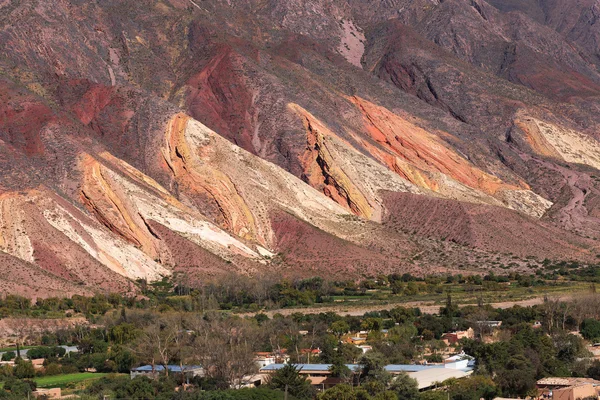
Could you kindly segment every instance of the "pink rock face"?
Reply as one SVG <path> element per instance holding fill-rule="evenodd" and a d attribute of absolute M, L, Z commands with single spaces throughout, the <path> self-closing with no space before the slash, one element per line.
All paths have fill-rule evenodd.
<path fill-rule="evenodd" d="M 194 283 L 232 273 L 355 278 L 381 272 L 427 273 L 432 271 L 488 269 L 520 257 L 516 268 L 525 271 L 537 258 L 596 260 L 600 235 L 600 194 L 598 184 L 600 114 L 599 33 L 597 2 L 530 1 L 326 0 L 264 2 L 256 0 L 187 2 L 181 0 L 84 2 L 76 7 L 63 0 L 48 0 L 31 7 L 23 2 L 0 2 L 0 289 L 34 297 L 54 295 L 45 288 L 53 286 L 62 294 L 87 294 L 97 290 L 132 291 L 135 278 L 155 279 L 175 273 Z"/>

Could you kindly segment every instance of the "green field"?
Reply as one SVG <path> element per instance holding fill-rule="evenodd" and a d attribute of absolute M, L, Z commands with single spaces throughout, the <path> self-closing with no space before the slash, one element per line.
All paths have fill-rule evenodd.
<path fill-rule="evenodd" d="M 297 309 L 299 313 L 304 309 L 314 310 L 319 308 L 338 307 L 362 307 L 387 305 L 391 308 L 411 302 L 426 302 L 432 305 L 443 305 L 447 299 L 447 295 L 451 294 L 453 303 L 462 305 L 477 304 L 481 300 L 484 304 L 520 301 L 546 296 L 566 296 L 585 292 L 590 290 L 590 284 L 586 282 L 563 281 L 549 282 L 545 285 L 522 287 L 513 283 L 509 285 L 499 285 L 493 289 L 461 284 L 440 284 L 440 292 L 428 293 L 421 292 L 411 296 L 403 295 L 394 295 L 388 288 L 370 290 L 362 295 L 331 295 L 332 302 L 316 303 L 305 306 L 284 307 L 284 309 Z M 421 281 L 416 285 L 425 285 Z"/>
<path fill-rule="evenodd" d="M 76 373 L 35 378 L 34 380 L 39 388 L 47 388 L 56 387 L 65 388 L 67 385 L 72 384 L 81 383 L 81 382 L 99 379 L 110 374 L 104 373 L 97 373 L 86 372 L 82 373 Z"/>

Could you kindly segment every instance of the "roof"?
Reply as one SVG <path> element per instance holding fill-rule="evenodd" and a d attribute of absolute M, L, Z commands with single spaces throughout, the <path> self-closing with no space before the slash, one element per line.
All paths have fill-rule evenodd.
<path fill-rule="evenodd" d="M 392 364 L 384 366 L 385 370 L 391 373 L 408 372 L 417 372 L 427 370 L 440 370 L 461 371 L 458 369 L 454 369 L 448 368 L 444 365 L 423 365 L 401 364 Z M 304 372 L 311 372 L 328 371 L 333 364 L 293 364 L 297 368 Z M 270 364 L 260 369 L 261 372 L 276 371 L 284 367 L 287 364 Z M 345 364 L 352 371 L 357 372 L 361 369 L 361 364 Z M 471 370 L 473 369 L 469 368 L 467 369 Z"/>
<path fill-rule="evenodd" d="M 153 370 L 152 365 L 146 365 L 131 369 L 132 372 L 152 372 Z M 171 372 L 177 373 L 182 371 L 181 367 L 178 365 L 167 365 L 167 369 Z M 198 365 L 193 365 L 189 366 L 184 364 L 183 371 L 190 371 L 201 369 L 202 367 Z M 154 365 L 154 372 L 163 372 L 165 369 L 163 365 Z"/>
<path fill-rule="evenodd" d="M 575 378 L 553 377 L 547 377 L 537 381 L 537 385 L 542 386 L 573 386 L 582 384 L 587 383 L 596 385 L 600 386 L 600 381 L 589 378 Z"/>
<path fill-rule="evenodd" d="M 472 374 L 473 370 L 471 369 L 451 369 L 441 367 L 443 368 L 433 368 L 425 369 L 414 372 L 410 372 L 408 375 L 417 381 L 419 390 L 431 387 L 437 382 L 442 382 L 448 379 L 454 378 L 457 379 L 463 378 Z"/>
<path fill-rule="evenodd" d="M 302 349 L 299 351 L 303 354 L 309 353 L 316 354 L 320 354 L 322 352 L 321 350 L 317 348 L 318 349 Z"/>
<path fill-rule="evenodd" d="M 445 367 L 442 365 L 423 365 L 401 364 L 394 364 L 390 365 L 387 365 L 384 367 L 386 371 L 393 373 L 396 372 L 414 372 L 426 370 L 431 369 L 442 369 Z"/>
<path fill-rule="evenodd" d="M 298 369 L 304 372 L 309 372 L 328 371 L 332 364 L 292 364 Z M 270 364 L 260 369 L 260 371 L 275 371 L 282 368 L 287 364 Z M 349 369 L 353 371 L 358 371 L 361 365 L 355 364 L 345 364 Z"/>

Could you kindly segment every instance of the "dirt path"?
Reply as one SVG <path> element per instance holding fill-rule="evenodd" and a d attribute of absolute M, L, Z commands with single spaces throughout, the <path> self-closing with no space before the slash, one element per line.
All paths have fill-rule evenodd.
<path fill-rule="evenodd" d="M 437 314 L 442 306 L 431 301 L 416 301 L 412 302 L 398 303 L 377 305 L 361 306 L 355 306 L 344 304 L 320 307 L 304 308 L 290 308 L 265 311 L 265 314 L 272 318 L 274 314 L 280 314 L 287 316 L 297 312 L 305 314 L 315 314 L 331 312 L 335 313 L 339 315 L 361 316 L 368 312 L 387 310 L 400 306 L 411 308 L 419 308 L 422 313 L 431 314 Z M 544 296 L 522 300 L 493 303 L 489 303 L 492 307 L 503 309 L 518 305 L 525 307 L 541 304 L 544 300 Z M 569 300 L 572 296 L 568 295 L 556 296 L 564 300 Z M 254 313 L 238 314 L 243 317 L 256 315 Z M 462 304 L 458 307 L 462 307 L 473 304 Z"/>

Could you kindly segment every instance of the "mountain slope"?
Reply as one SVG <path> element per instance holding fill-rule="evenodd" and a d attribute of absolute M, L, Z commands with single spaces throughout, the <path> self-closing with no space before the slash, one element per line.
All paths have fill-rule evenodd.
<path fill-rule="evenodd" d="M 0 2 L 0 273 L 0 282 L 7 291 L 23 290 L 30 296 L 48 296 L 39 283 L 45 279 L 65 293 L 89 293 L 99 290 L 136 291 L 131 281 L 173 275 L 197 283 L 231 272 L 254 274 L 269 271 L 291 277 L 318 275 L 352 278 L 382 272 L 405 271 L 424 273 L 460 270 L 468 274 L 522 257 L 521 269 L 544 258 L 594 261 L 600 234 L 599 190 L 600 146 L 597 141 L 600 87 L 595 3 L 583 1 L 568 9 L 554 1 L 465 0 L 419 1 L 292 0 L 283 2 L 209 0 L 200 3 L 183 0 L 79 2 L 53 0 L 44 2 Z M 35 276 L 30 287 L 5 275 L 12 269 Z"/>

